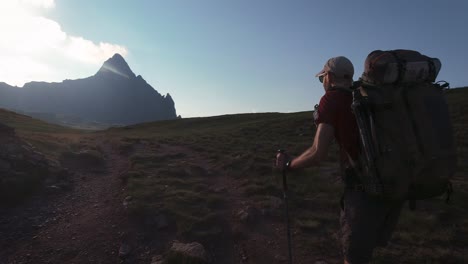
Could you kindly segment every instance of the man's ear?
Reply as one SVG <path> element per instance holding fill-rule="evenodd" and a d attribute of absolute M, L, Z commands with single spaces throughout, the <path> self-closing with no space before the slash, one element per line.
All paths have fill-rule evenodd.
<path fill-rule="evenodd" d="M 329 72 L 327 75 L 328 81 L 329 86 L 332 87 L 335 85 L 335 77 L 333 73 Z"/>

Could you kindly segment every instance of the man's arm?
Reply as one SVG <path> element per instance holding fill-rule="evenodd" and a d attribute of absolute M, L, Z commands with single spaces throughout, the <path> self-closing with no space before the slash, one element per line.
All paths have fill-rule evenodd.
<path fill-rule="evenodd" d="M 298 169 L 312 166 L 317 165 L 326 157 L 329 147 L 334 137 L 334 130 L 333 126 L 321 122 L 318 126 L 316 134 L 314 140 L 313 145 L 299 156 L 293 159 L 290 164 L 290 169 Z"/>

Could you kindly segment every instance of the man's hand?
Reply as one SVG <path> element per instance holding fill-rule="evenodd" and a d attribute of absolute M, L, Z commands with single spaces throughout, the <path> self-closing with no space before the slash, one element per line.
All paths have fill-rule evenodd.
<path fill-rule="evenodd" d="M 280 150 L 279 152 L 278 150 L 276 157 L 276 161 L 275 165 L 277 169 L 282 170 L 286 169 L 286 163 L 291 160 L 290 159 L 289 155 L 285 153 L 286 152 Z"/>

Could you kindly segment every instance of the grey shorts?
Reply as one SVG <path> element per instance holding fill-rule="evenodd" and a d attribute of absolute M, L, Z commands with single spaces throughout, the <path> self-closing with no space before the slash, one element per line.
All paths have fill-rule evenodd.
<path fill-rule="evenodd" d="M 366 263 L 370 262 L 374 248 L 381 246 L 386 246 L 391 237 L 397 223 L 402 208 L 403 202 L 385 202 L 368 197 L 363 191 L 346 190 L 344 194 L 340 218 L 341 226 L 341 234 L 344 258 L 351 264 L 358 263 Z"/>

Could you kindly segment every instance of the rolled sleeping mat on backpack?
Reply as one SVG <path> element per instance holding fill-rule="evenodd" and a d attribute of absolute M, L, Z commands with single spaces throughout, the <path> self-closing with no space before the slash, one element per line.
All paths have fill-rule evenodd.
<path fill-rule="evenodd" d="M 413 83 L 434 82 L 441 68 L 441 63 L 439 59 L 426 56 L 416 51 L 399 49 L 401 50 L 396 50 L 386 51 L 376 50 L 370 53 L 366 59 L 364 72 L 361 78 L 364 82 L 375 85 L 402 83 Z"/>

